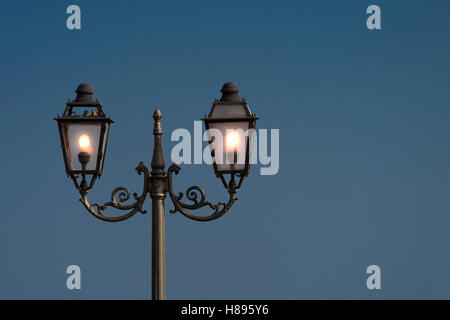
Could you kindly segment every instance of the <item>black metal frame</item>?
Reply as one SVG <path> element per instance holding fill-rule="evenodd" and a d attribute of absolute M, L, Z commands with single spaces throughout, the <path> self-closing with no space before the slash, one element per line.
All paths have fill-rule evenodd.
<path fill-rule="evenodd" d="M 223 96 L 221 100 L 216 99 L 213 103 L 210 111 L 208 115 L 201 119 L 204 121 L 206 130 L 210 130 L 210 123 L 227 123 L 248 122 L 249 126 L 249 130 L 246 139 L 246 144 L 245 165 L 244 169 L 238 170 L 218 170 L 214 153 L 212 153 L 214 171 L 217 177 L 223 178 L 223 174 L 233 174 L 242 177 L 248 176 L 250 167 L 250 146 L 251 140 L 249 134 L 250 134 L 250 130 L 255 129 L 256 122 L 259 118 L 251 112 L 247 102 L 244 98 L 241 99 L 237 96 L 238 88 L 233 84 L 225 83 L 223 90 L 222 88 Z M 245 117 L 222 117 L 218 118 L 212 116 L 217 105 L 240 105 L 244 109 L 247 116 Z M 231 87 L 232 92 L 235 96 L 231 100 L 226 98 L 226 95 L 231 93 L 226 91 L 227 84 Z M 209 140 L 209 144 L 213 143 Z"/>
<path fill-rule="evenodd" d="M 58 121 L 59 133 L 60 131 L 61 146 L 65 163 L 66 172 L 68 176 L 82 174 L 93 174 L 99 177 L 102 175 L 102 171 L 107 147 L 107 139 L 105 140 L 105 135 L 106 125 L 109 125 L 115 121 L 109 118 L 89 117 L 79 116 L 81 117 L 59 117 L 54 119 Z M 67 134 L 63 128 L 63 123 L 77 123 L 81 124 L 86 123 L 97 123 L 101 124 L 99 137 L 100 137 L 97 154 L 97 161 L 95 170 L 78 170 L 70 169 L 68 156 L 67 153 L 68 149 L 67 140 Z M 104 153 L 103 151 L 103 147 L 105 147 Z"/>
<path fill-rule="evenodd" d="M 108 135 L 110 126 L 114 121 L 104 113 L 102 105 L 98 100 L 94 100 L 92 96 L 93 92 L 92 88 L 86 84 L 81 84 L 77 89 L 77 96 L 74 101 L 68 100 L 62 116 L 58 115 L 55 119 L 58 123 L 61 146 L 67 175 L 73 180 L 75 187 L 79 190 L 91 190 L 97 178 L 101 177 L 107 148 L 108 136 L 105 137 L 105 130 L 108 130 Z M 69 138 L 63 127 L 63 123 L 77 124 L 96 123 L 100 125 L 99 140 L 96 161 L 96 165 L 94 170 L 86 170 L 82 168 L 81 170 L 75 170 L 69 165 L 68 152 L 70 152 Z M 83 114 L 77 115 L 73 108 L 94 108 L 97 110 L 90 114 L 85 110 Z M 89 184 L 86 180 L 86 175 L 93 175 Z M 78 183 L 78 177 L 82 176 L 81 184 Z M 75 155 L 70 154 L 70 158 Z"/>

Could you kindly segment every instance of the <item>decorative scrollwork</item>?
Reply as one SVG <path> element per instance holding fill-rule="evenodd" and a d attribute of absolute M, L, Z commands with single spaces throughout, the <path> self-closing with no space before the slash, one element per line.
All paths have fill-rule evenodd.
<path fill-rule="evenodd" d="M 181 201 L 184 195 L 181 191 L 177 196 L 173 191 L 172 176 L 173 172 L 177 175 L 182 169 L 176 164 L 172 164 L 167 171 L 168 187 L 168 191 L 173 203 L 174 209 L 169 212 L 174 213 L 179 212 L 188 218 L 198 221 L 210 221 L 218 218 L 225 214 L 232 206 L 237 199 L 235 196 L 237 192 L 238 187 L 234 181 L 234 176 L 232 176 L 229 186 L 226 186 L 229 194 L 229 199 L 227 203 L 221 202 L 214 204 L 206 200 L 205 191 L 199 186 L 192 186 L 187 189 L 186 194 L 186 198 L 193 203 L 189 204 Z M 210 207 L 214 212 L 208 216 L 197 216 L 184 209 L 195 210 L 206 206 Z M 238 186 L 241 186 L 243 177 L 242 176 Z"/>
<path fill-rule="evenodd" d="M 82 191 L 81 193 L 82 197 L 80 200 L 89 212 L 97 218 L 105 221 L 114 222 L 125 220 L 131 217 L 137 212 L 146 213 L 146 211 L 142 209 L 143 204 L 148 191 L 149 171 L 141 161 L 136 168 L 136 170 L 139 175 L 144 174 L 144 186 L 140 197 L 137 193 L 133 193 L 134 202 L 130 204 L 123 204 L 131 198 L 131 193 L 128 188 L 121 186 L 115 188 L 112 192 L 110 201 L 102 205 L 95 203 L 91 205 L 87 199 L 88 190 Z M 115 217 L 108 217 L 102 212 L 108 207 L 112 207 L 121 210 L 131 210 L 131 211 L 123 215 Z"/>

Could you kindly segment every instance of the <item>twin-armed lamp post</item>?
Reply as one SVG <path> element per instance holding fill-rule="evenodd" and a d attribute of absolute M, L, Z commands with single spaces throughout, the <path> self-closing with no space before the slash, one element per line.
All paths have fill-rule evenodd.
<path fill-rule="evenodd" d="M 239 99 L 237 86 L 231 82 L 223 84 L 221 100 L 214 100 L 210 113 L 203 118 L 208 135 L 215 174 L 222 182 L 229 195 L 228 203 L 221 202 L 214 204 L 206 200 L 204 190 L 198 186 L 190 186 L 186 192 L 186 197 L 191 203 L 182 202 L 183 193 L 176 194 L 173 190 L 172 179 L 173 173 L 178 174 L 181 169 L 175 163 L 169 167 L 166 176 L 161 139 L 162 132 L 161 123 L 162 113 L 156 109 L 153 115 L 154 123 L 153 131 L 154 143 L 151 171 L 141 162 L 136 168 L 137 173 L 145 175 L 142 194 L 133 193 L 134 203 L 125 204 L 131 197 L 130 190 L 122 186 L 117 187 L 113 190 L 110 201 L 103 204 L 89 204 L 87 197 L 88 193 L 93 187 L 96 180 L 102 173 L 110 127 L 113 120 L 106 116 L 99 101 L 93 97 L 94 92 L 89 84 L 80 84 L 76 91 L 76 100 L 68 101 L 63 114 L 54 119 L 58 122 L 62 150 L 67 174 L 73 181 L 81 196 L 80 200 L 88 211 L 97 218 L 105 221 L 114 222 L 126 220 L 138 212 L 147 213 L 142 207 L 148 193 L 152 201 L 152 300 L 165 300 L 165 253 L 164 200 L 168 192 L 175 208 L 170 213 L 179 212 L 188 218 L 199 221 L 210 221 L 220 217 L 226 213 L 237 199 L 236 194 L 244 179 L 249 174 L 252 133 L 258 118 L 251 112 L 245 99 Z M 104 211 L 108 206 L 121 210 L 127 210 L 130 212 L 120 216 L 111 217 L 104 215 Z M 195 210 L 207 206 L 214 211 L 208 216 L 199 216 L 192 214 L 187 210 Z M 82 109 L 81 114 L 75 111 Z M 229 175 L 228 183 L 225 175 Z"/>

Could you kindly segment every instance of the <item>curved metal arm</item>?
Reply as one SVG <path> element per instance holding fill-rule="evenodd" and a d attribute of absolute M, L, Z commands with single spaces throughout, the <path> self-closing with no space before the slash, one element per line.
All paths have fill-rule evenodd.
<path fill-rule="evenodd" d="M 80 192 L 82 197 L 80 200 L 91 214 L 97 218 L 105 221 L 114 222 L 125 220 L 131 217 L 137 212 L 146 213 L 142 208 L 148 190 L 149 170 L 141 161 L 136 168 L 137 173 L 140 175 L 144 172 L 144 184 L 142 192 L 140 196 L 135 193 L 134 192 L 133 197 L 136 201 L 130 204 L 126 204 L 122 203 L 129 200 L 131 196 L 130 190 L 128 188 L 121 186 L 115 188 L 111 195 L 111 200 L 102 205 L 95 203 L 91 205 L 87 199 L 88 190 L 81 190 Z M 104 215 L 103 210 L 110 206 L 120 210 L 131 210 L 131 211 L 123 215 L 115 217 L 109 217 Z M 115 198 L 118 192 L 118 200 Z"/>
<path fill-rule="evenodd" d="M 228 203 L 218 202 L 220 203 L 214 204 L 205 200 L 205 191 L 199 186 L 192 186 L 187 189 L 186 194 L 186 198 L 194 204 L 188 204 L 181 201 L 183 197 L 183 193 L 181 192 L 177 195 L 173 192 L 172 176 L 173 172 L 177 175 L 182 169 L 176 164 L 172 164 L 167 171 L 168 187 L 168 191 L 174 205 L 174 209 L 169 211 L 172 213 L 179 212 L 190 219 L 198 221 L 209 221 L 217 219 L 226 213 L 232 206 L 235 201 L 238 200 L 235 196 L 239 187 L 242 183 L 243 177 L 241 177 L 238 185 L 234 182 L 234 176 L 230 179 L 230 184 L 226 187 L 228 191 L 229 195 Z M 194 210 L 201 208 L 207 206 L 214 210 L 212 214 L 208 216 L 197 216 L 185 210 L 185 209 Z"/>

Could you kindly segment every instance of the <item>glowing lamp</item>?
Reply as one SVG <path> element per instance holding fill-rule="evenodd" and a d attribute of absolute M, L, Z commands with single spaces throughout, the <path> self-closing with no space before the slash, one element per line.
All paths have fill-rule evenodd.
<path fill-rule="evenodd" d="M 75 179 L 79 176 L 92 175 L 91 188 L 96 178 L 101 176 L 105 157 L 110 125 L 113 121 L 103 112 L 101 103 L 93 97 L 94 92 L 92 88 L 89 84 L 80 84 L 76 91 L 77 95 L 74 101 L 69 100 L 62 116 L 58 116 L 54 119 L 58 122 L 62 151 L 67 175 Z"/>
<path fill-rule="evenodd" d="M 90 139 L 88 135 L 84 134 L 80 136 L 79 141 L 79 145 L 82 152 L 86 152 L 89 153 L 90 147 Z"/>
<path fill-rule="evenodd" d="M 226 135 L 226 146 L 231 149 L 235 151 L 237 151 L 237 149 L 240 143 L 240 139 L 239 135 L 235 130 L 231 130 L 231 132 L 228 132 Z"/>
<path fill-rule="evenodd" d="M 251 111 L 245 99 L 240 99 L 238 95 L 239 89 L 233 82 L 226 82 L 221 89 L 222 95 L 220 100 L 215 99 L 209 114 L 202 119 L 204 121 L 210 143 L 211 153 L 215 174 L 219 177 L 224 174 L 235 174 L 239 176 L 244 177 L 248 175 L 250 166 L 251 146 L 253 141 L 253 135 L 257 118 Z"/>

